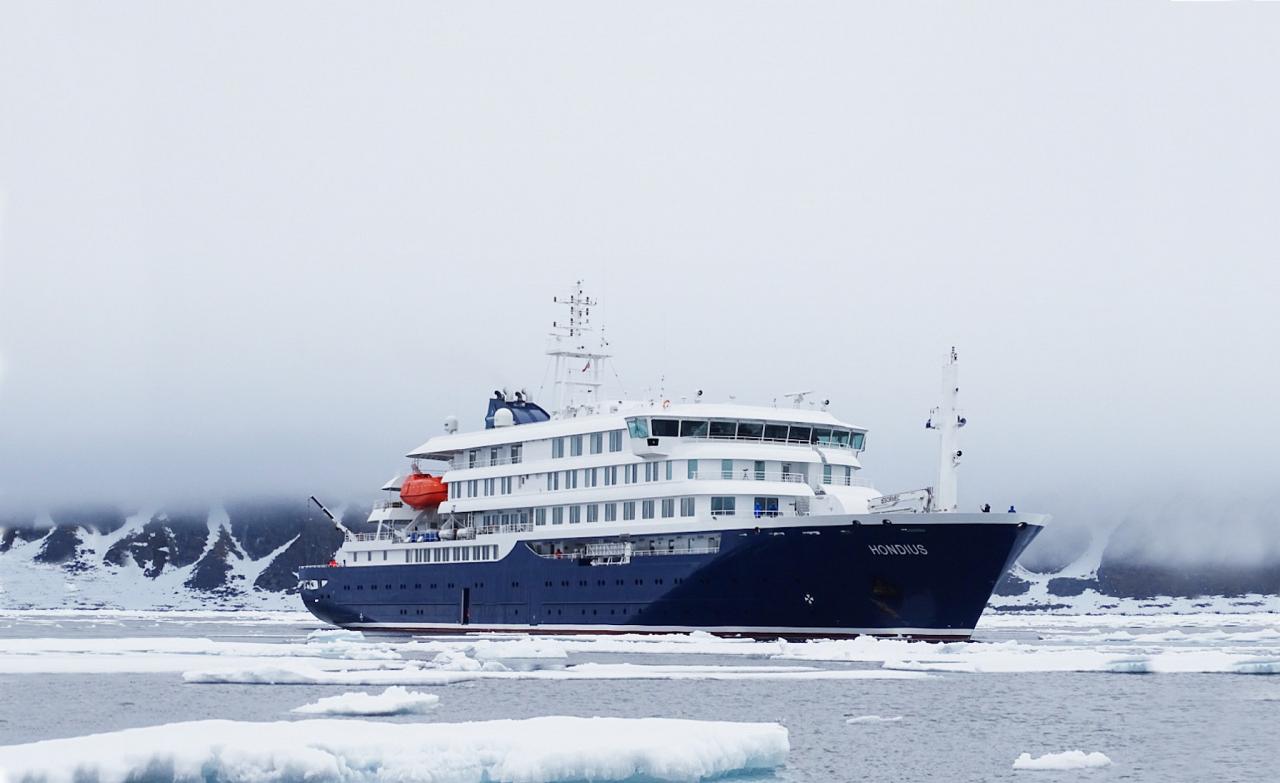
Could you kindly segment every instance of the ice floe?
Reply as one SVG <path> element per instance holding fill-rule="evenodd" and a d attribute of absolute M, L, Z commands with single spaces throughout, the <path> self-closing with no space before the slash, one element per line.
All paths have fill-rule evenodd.
<path fill-rule="evenodd" d="M 662 781 L 694 781 L 783 765 L 790 747 L 786 728 L 774 723 L 740 723 L 663 719 L 547 717 L 452 724 L 392 723 L 351 720 L 310 720 L 270 723 L 206 720 L 0 747 L 0 768 L 8 771 L 11 783 L 113 783 L 126 780 L 227 782 L 234 781 L 341 781 L 345 783 L 454 783 L 647 780 Z"/>
<path fill-rule="evenodd" d="M 0 674 L 101 673 L 148 673 L 181 672 L 200 666 L 202 662 L 246 666 L 264 658 L 301 661 L 322 665 L 327 661 L 341 662 L 342 667 L 378 667 L 385 662 L 398 661 L 401 657 L 392 644 L 359 642 L 348 639 L 319 637 L 304 643 L 217 641 L 206 638 L 168 636 L 111 638 L 89 637 L 0 638 Z"/>
<path fill-rule="evenodd" d="M 295 708 L 290 712 L 308 715 L 375 716 L 423 714 L 438 706 L 439 697 L 433 694 L 411 691 L 399 686 L 390 686 L 380 694 L 360 692 L 350 692 L 335 696 L 325 697 L 311 703 Z"/>
<path fill-rule="evenodd" d="M 1013 770 L 1067 770 L 1105 767 L 1112 764 L 1111 759 L 1101 752 L 1092 752 L 1086 753 L 1079 750 L 1072 750 L 1059 753 L 1051 753 L 1033 758 L 1029 753 L 1023 752 L 1013 763 Z"/>
<path fill-rule="evenodd" d="M 846 718 L 846 724 L 878 724 L 898 722 L 902 721 L 902 716 L 893 716 L 887 717 L 876 715 L 865 715 Z"/>
<path fill-rule="evenodd" d="M 844 668 L 829 669 L 795 666 L 748 666 L 609 664 L 587 663 L 559 668 L 521 671 L 508 669 L 491 661 L 471 666 L 456 665 L 451 657 L 448 664 L 433 669 L 431 663 L 412 662 L 378 669 L 335 670 L 297 661 L 283 661 L 238 668 L 229 667 L 185 672 L 182 679 L 189 683 L 214 684 L 311 684 L 361 686 L 407 685 L 443 685 L 481 679 L 543 680 L 735 680 L 743 679 L 788 680 L 910 679 L 930 676 L 923 672 Z"/>

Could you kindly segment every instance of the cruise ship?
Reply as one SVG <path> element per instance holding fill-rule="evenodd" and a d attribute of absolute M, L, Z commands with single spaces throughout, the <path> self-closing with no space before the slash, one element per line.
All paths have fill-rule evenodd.
<path fill-rule="evenodd" d="M 461 431 L 455 418 L 446 419 L 443 432 L 409 452 L 410 470 L 381 487 L 394 497 L 375 505 L 370 518 L 377 532 L 349 533 L 331 562 L 300 568 L 300 593 L 307 609 L 322 620 L 344 628 L 422 633 L 521 632 L 549 634 L 707 631 L 714 634 L 775 638 L 831 638 L 869 635 L 941 640 L 969 639 L 997 582 L 1049 519 L 1044 514 L 957 510 L 959 431 L 967 423 L 958 406 L 957 357 L 953 348 L 943 368 L 941 400 L 924 425 L 939 438 L 938 481 L 930 488 L 884 494 L 862 475 L 868 430 L 843 420 L 807 392 L 780 396 L 784 403 L 758 406 L 690 398 L 613 399 L 604 394 L 602 368 L 609 359 L 608 344 L 592 326 L 593 299 L 578 286 L 559 302 L 568 318 L 554 324 L 547 353 L 555 371 L 554 404 L 545 409 L 524 392 L 495 391 L 488 400 L 483 429 Z"/>

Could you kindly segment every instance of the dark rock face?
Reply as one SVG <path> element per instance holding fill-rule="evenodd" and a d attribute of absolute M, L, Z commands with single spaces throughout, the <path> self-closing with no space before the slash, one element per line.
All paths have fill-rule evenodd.
<path fill-rule="evenodd" d="M 188 588 L 216 594 L 227 594 L 236 592 L 240 586 L 232 584 L 233 569 L 232 560 L 244 560 L 245 555 L 236 544 L 226 526 L 220 526 L 214 543 L 204 553 L 193 569 L 191 574 L 184 584 Z"/>
<path fill-rule="evenodd" d="M 33 558 L 35 562 L 50 564 L 74 564 L 77 558 L 81 541 L 79 527 L 72 525 L 57 525 L 44 540 L 40 550 Z"/>
<path fill-rule="evenodd" d="M 1158 596 L 1192 597 L 1208 595 L 1238 596 L 1248 594 L 1280 594 L 1280 563 L 1254 566 L 1191 565 L 1176 565 L 1162 566 L 1105 560 L 1099 569 L 1097 582 L 1101 592 L 1112 595 L 1140 598 L 1150 598 Z"/>
<path fill-rule="evenodd" d="M 0 554 L 9 551 L 16 543 L 38 541 L 50 532 L 48 528 L 36 528 L 34 516 L 7 515 L 0 518 Z"/>
<path fill-rule="evenodd" d="M 303 534 L 309 520 L 319 517 L 327 520 L 319 510 L 305 502 L 290 502 L 269 501 L 257 503 L 240 503 L 227 506 L 226 510 L 230 519 L 230 532 L 249 558 L 257 560 L 268 555 Z"/>
<path fill-rule="evenodd" d="M 1031 583 L 1024 580 L 1016 576 L 1012 573 L 1006 573 L 1004 576 L 997 584 L 994 591 L 995 595 L 1002 596 L 1012 596 L 1024 594 L 1030 590 Z"/>
<path fill-rule="evenodd" d="M 116 541 L 104 555 L 104 562 L 117 566 L 130 562 L 143 569 L 148 578 L 158 577 L 167 567 L 182 568 L 195 563 L 204 551 L 209 535 L 206 511 L 178 513 L 158 513 L 140 529 Z"/>
<path fill-rule="evenodd" d="M 1080 595 L 1089 589 L 1098 589 L 1098 582 L 1093 579 L 1058 577 L 1049 580 L 1047 584 L 1048 592 L 1052 595 L 1063 597 L 1070 597 Z"/>
<path fill-rule="evenodd" d="M 303 565 L 326 563 L 335 555 L 343 540 L 343 534 L 324 514 L 317 514 L 305 521 L 300 535 L 289 547 L 279 554 L 259 576 L 254 585 L 258 589 L 278 592 L 297 593 L 298 569 Z"/>

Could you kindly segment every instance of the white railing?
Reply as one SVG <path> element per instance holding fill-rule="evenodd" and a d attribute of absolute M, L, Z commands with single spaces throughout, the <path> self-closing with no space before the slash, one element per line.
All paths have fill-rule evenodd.
<path fill-rule="evenodd" d="M 761 473 L 753 469 L 745 469 L 727 471 L 721 470 L 699 470 L 689 477 L 690 480 L 732 480 L 785 482 L 790 483 L 807 483 L 807 474 L 788 472 L 784 473 L 768 472 Z"/>
<path fill-rule="evenodd" d="M 852 443 L 843 444 L 832 442 L 821 442 L 803 441 L 784 438 L 747 438 L 732 436 L 695 435 L 679 436 L 684 440 L 699 441 L 716 441 L 720 442 L 735 441 L 747 443 L 760 443 L 790 445 L 808 448 L 812 446 L 827 448 L 837 448 L 852 449 Z M 676 436 L 661 436 L 665 437 L 678 437 Z"/>
<path fill-rule="evenodd" d="M 662 549 L 656 548 L 652 550 L 635 548 L 631 553 L 632 557 L 643 556 L 664 556 L 690 554 L 712 554 L 720 552 L 719 546 L 707 546 L 705 547 L 666 549 Z"/>
<path fill-rule="evenodd" d="M 494 460 L 478 457 L 473 465 L 468 459 L 459 460 L 456 464 L 450 463 L 455 470 L 476 469 L 488 467 L 521 464 L 523 461 L 523 456 L 512 459 L 511 457 L 500 457 Z"/>
<path fill-rule="evenodd" d="M 630 557 L 710 554 L 718 553 L 721 549 L 717 545 L 692 548 L 681 548 L 669 549 L 665 548 L 643 549 L 633 547 L 630 553 Z M 568 551 L 563 551 L 559 554 L 535 554 L 544 559 L 563 559 L 567 560 L 586 559 L 605 557 L 621 557 L 622 553 L 603 554 L 590 552 L 586 549 L 576 549 Z"/>
<path fill-rule="evenodd" d="M 854 476 L 849 477 L 841 476 L 833 476 L 828 480 L 824 479 L 823 484 L 838 486 L 864 487 L 869 488 L 873 486 L 871 480 Z"/>
<path fill-rule="evenodd" d="M 502 533 L 511 533 L 526 532 L 531 531 L 534 527 L 533 521 L 531 521 L 522 523 L 512 523 L 492 525 L 483 525 L 478 530 L 478 534 L 483 535 Z"/>

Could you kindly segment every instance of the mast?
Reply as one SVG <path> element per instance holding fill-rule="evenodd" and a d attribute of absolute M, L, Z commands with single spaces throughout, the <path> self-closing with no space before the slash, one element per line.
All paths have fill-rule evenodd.
<path fill-rule="evenodd" d="M 959 429 L 967 423 L 958 406 L 958 358 L 956 350 L 952 346 L 947 363 L 942 367 L 941 404 L 932 409 L 926 428 L 938 431 L 940 437 L 939 452 L 939 475 L 936 489 L 933 496 L 932 511 L 956 511 L 958 506 L 958 468 L 962 455 L 959 445 Z"/>
<path fill-rule="evenodd" d="M 554 378 L 554 409 L 557 416 L 569 417 L 582 413 L 590 413 L 598 411 L 601 364 L 611 356 L 604 351 L 609 347 L 602 330 L 592 346 L 591 308 L 597 305 L 597 300 L 584 294 L 582 281 L 578 279 L 572 292 L 566 297 L 555 297 L 552 301 L 566 306 L 569 311 L 568 321 L 554 321 L 546 354 L 555 359 Z"/>

